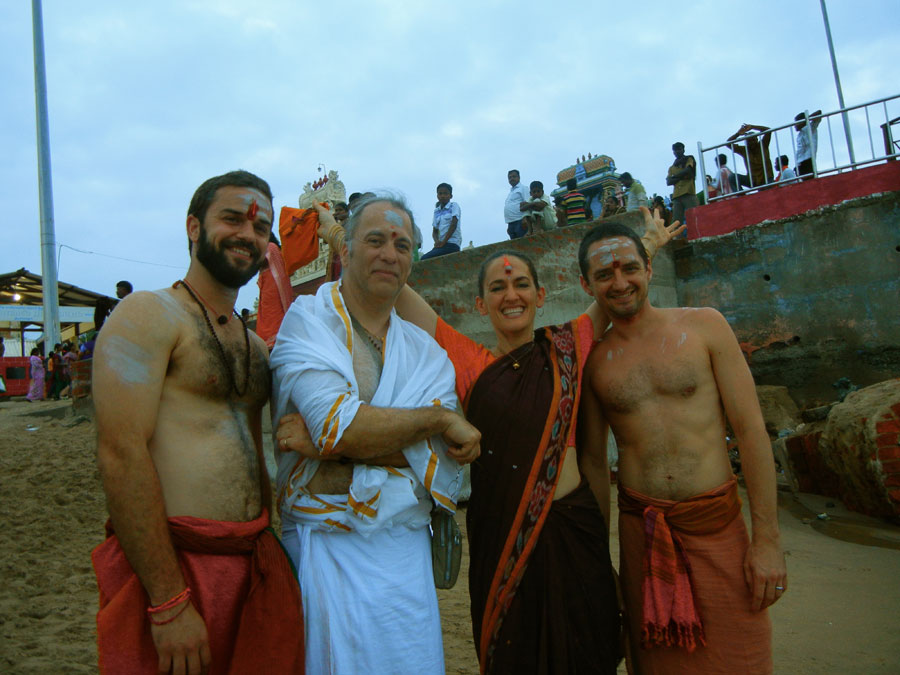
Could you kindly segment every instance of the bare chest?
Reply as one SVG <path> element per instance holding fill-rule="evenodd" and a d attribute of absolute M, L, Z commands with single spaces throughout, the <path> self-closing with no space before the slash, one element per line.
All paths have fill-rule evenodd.
<path fill-rule="evenodd" d="M 268 398 L 270 387 L 270 375 L 266 356 L 262 349 L 249 338 L 245 338 L 239 322 L 233 321 L 228 330 L 218 330 L 214 336 L 201 317 L 192 317 L 186 330 L 184 339 L 175 352 L 169 366 L 167 377 L 181 389 L 201 398 L 217 401 L 228 400 L 238 402 L 251 407 L 262 407 Z"/>
<path fill-rule="evenodd" d="M 657 348 L 652 349 L 629 347 L 608 349 L 597 372 L 598 391 L 604 408 L 611 412 L 624 414 L 635 411 L 651 401 L 662 400 L 690 400 L 706 384 L 709 377 L 708 354 L 696 346 L 688 347 L 678 346 L 676 337 L 676 349 Z"/>

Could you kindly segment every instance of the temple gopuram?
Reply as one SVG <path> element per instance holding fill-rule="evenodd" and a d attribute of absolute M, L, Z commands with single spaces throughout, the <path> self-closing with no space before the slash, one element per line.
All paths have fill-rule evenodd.
<path fill-rule="evenodd" d="M 606 155 L 593 155 L 589 152 L 586 158 L 583 154 L 580 160 L 576 157 L 576 163 L 564 169 L 557 174 L 558 187 L 549 194 L 554 200 L 562 198 L 568 191 L 566 185 L 568 181 L 574 178 L 576 182 L 576 189 L 584 195 L 594 217 L 598 218 L 602 209 L 603 201 L 610 196 L 614 196 L 620 205 L 624 205 L 623 198 L 623 188 L 613 159 Z"/>

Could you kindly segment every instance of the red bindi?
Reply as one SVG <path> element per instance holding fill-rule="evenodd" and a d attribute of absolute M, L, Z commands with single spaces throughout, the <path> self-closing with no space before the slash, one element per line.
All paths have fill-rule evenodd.
<path fill-rule="evenodd" d="M 392 228 L 391 232 L 391 236 L 392 240 L 397 238 L 397 232 Z"/>
<path fill-rule="evenodd" d="M 619 268 L 622 266 L 621 265 L 620 261 L 614 259 L 612 265 L 613 268 Z"/>
<path fill-rule="evenodd" d="M 507 256 L 504 256 L 503 259 L 505 274 L 507 275 L 511 275 L 512 273 L 512 266 Z"/>
<path fill-rule="evenodd" d="M 247 217 L 251 220 L 255 220 L 259 209 L 257 201 L 254 199 L 249 206 L 247 212 Z"/>

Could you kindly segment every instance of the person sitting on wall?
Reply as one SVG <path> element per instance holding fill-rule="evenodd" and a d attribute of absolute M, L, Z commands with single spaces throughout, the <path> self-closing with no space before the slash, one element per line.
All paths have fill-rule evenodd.
<path fill-rule="evenodd" d="M 622 206 L 613 194 L 609 194 L 606 198 L 600 217 L 605 218 L 625 212 L 626 208 Z"/>
<path fill-rule="evenodd" d="M 565 207 L 563 206 L 562 197 L 556 195 L 553 199 L 553 203 L 556 216 L 557 227 L 559 228 L 567 226 L 567 220 Z"/>
<path fill-rule="evenodd" d="M 532 181 L 530 185 L 530 195 L 533 200 L 522 203 L 523 217 L 523 225 L 526 230 L 526 234 L 533 234 L 537 231 L 547 231 L 556 228 L 557 224 L 555 211 L 549 199 L 544 193 L 542 181 Z"/>
<path fill-rule="evenodd" d="M 710 198 L 718 197 L 718 193 L 716 185 L 712 176 L 706 173 L 705 179 L 707 192 Z M 701 204 L 705 204 L 705 200 L 702 191 L 698 195 L 698 199 Z"/>
<path fill-rule="evenodd" d="M 787 155 L 781 155 L 776 161 L 776 168 L 778 169 L 778 173 L 776 177 L 776 182 L 788 182 L 796 180 L 797 176 L 796 172 L 793 169 L 789 168 L 789 159 Z"/>
<path fill-rule="evenodd" d="M 736 176 L 727 166 L 727 156 L 723 153 L 717 155 L 715 161 L 717 168 L 716 173 L 713 177 L 713 182 L 717 195 L 720 196 L 731 194 L 737 191 L 737 180 Z"/>
<path fill-rule="evenodd" d="M 461 233 L 460 226 L 461 212 L 458 204 L 452 201 L 452 186 L 448 183 L 440 183 L 437 187 L 437 202 L 435 208 L 433 222 L 433 229 L 434 249 L 422 256 L 422 260 L 437 257 L 460 251 Z"/>
<path fill-rule="evenodd" d="M 653 201 L 651 210 L 654 218 L 658 218 L 662 220 L 666 228 L 671 224 L 671 212 L 667 207 L 664 198 L 659 195 L 655 195 Z"/>

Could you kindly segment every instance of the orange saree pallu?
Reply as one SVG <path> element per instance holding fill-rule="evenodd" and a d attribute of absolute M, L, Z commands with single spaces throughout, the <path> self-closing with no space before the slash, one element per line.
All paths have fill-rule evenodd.
<path fill-rule="evenodd" d="M 470 563 L 469 581 L 474 638 L 482 673 L 614 673 L 618 659 L 619 616 L 608 546 L 608 536 L 601 512 L 586 482 L 560 500 L 553 502 L 560 470 L 574 428 L 581 372 L 590 340 L 579 340 L 578 321 L 538 330 L 533 341 L 496 360 L 478 373 L 466 401 L 467 418 L 482 432 L 482 454 L 472 467 L 472 495 L 467 511 Z M 458 381 L 467 381 L 464 365 L 454 358 L 453 345 L 444 345 L 456 365 Z"/>
<path fill-rule="evenodd" d="M 210 673 L 244 673 L 253 672 L 302 673 L 304 669 L 302 610 L 299 588 L 289 560 L 269 527 L 268 513 L 265 509 L 258 519 L 247 522 L 222 522 L 190 517 L 175 517 L 168 520 L 170 531 L 186 581 L 192 590 L 191 600 L 206 623 L 212 657 Z M 97 616 L 98 647 L 101 673 L 157 673 L 158 660 L 146 611 L 150 600 L 127 560 L 117 538 L 108 524 L 108 538 L 93 551 L 92 558 L 100 594 L 100 609 Z"/>
<path fill-rule="evenodd" d="M 626 604 L 634 672 L 644 674 L 683 672 L 700 673 L 767 673 L 772 671 L 771 650 L 771 628 L 766 611 L 756 612 L 751 609 L 752 598 L 743 574 L 743 563 L 749 544 L 747 529 L 740 515 L 741 507 L 736 480 L 732 478 L 721 486 L 679 502 L 652 498 L 619 484 L 620 577 Z"/>

